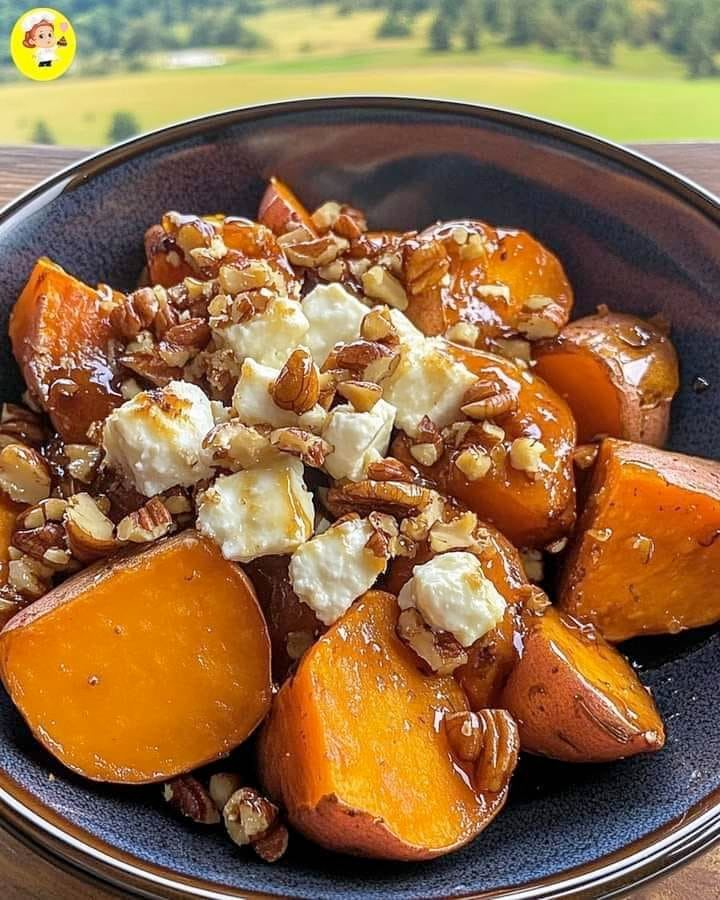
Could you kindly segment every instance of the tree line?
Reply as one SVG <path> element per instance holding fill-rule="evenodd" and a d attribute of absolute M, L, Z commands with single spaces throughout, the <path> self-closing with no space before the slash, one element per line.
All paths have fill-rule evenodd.
<path fill-rule="evenodd" d="M 691 78 L 717 75 L 720 70 L 720 0 L 368 0 L 362 5 L 386 10 L 377 34 L 378 38 L 399 37 L 412 33 L 419 13 L 433 13 L 426 40 L 430 50 L 446 53 L 456 48 L 471 52 L 480 49 L 486 34 L 500 39 L 509 46 L 520 47 L 536 44 L 550 51 L 562 51 L 603 66 L 612 66 L 615 46 L 622 40 L 636 46 L 654 44 L 682 59 Z"/>

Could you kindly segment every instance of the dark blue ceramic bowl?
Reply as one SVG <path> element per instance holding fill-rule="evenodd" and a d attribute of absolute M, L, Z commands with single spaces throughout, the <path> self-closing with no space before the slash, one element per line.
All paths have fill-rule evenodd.
<path fill-rule="evenodd" d="M 173 127 L 105 152 L 54 178 L 10 207 L 0 218 L 0 292 L 3 321 L 38 255 L 47 254 L 84 280 L 132 286 L 143 264 L 141 233 L 167 209 L 254 215 L 266 178 L 275 173 L 291 183 L 310 206 L 330 197 L 345 199 L 367 210 L 372 226 L 407 229 L 442 219 L 470 217 L 527 228 L 558 253 L 576 290 L 578 313 L 589 313 L 598 303 L 644 315 L 663 312 L 670 318 L 683 369 L 683 387 L 675 404 L 671 444 L 678 450 L 713 457 L 720 433 L 717 391 L 695 394 L 690 387 L 697 374 L 720 384 L 720 212 L 717 199 L 632 153 L 569 129 L 519 115 L 457 103 L 405 99 L 355 98 L 285 103 L 230 112 Z M 471 846 L 447 858 L 419 865 L 372 863 L 325 853 L 295 838 L 287 858 L 272 868 L 239 851 L 220 833 L 196 830 L 173 818 L 159 800 L 159 788 L 124 790 L 93 785 L 74 778 L 38 747 L 4 695 L 0 701 L 0 810 L 3 820 L 36 846 L 65 863 L 148 896 L 238 897 L 276 895 L 310 898 L 394 898 L 493 896 L 524 898 L 609 896 L 690 858 L 720 835 L 720 715 L 716 697 L 720 639 L 710 630 L 671 639 L 658 639 L 632 647 L 668 724 L 668 745 L 662 753 L 613 765 L 577 766 L 525 759 L 505 811 Z M 0 346 L 3 399 L 14 399 L 20 383 L 5 339 Z"/>

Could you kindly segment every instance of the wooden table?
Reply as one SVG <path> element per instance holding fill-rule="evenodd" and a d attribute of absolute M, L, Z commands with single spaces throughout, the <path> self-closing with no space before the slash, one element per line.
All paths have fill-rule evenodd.
<path fill-rule="evenodd" d="M 122 896 L 116 892 L 96 886 L 80 876 L 62 871 L 46 860 L 35 855 L 14 837 L 0 829 L 0 899 L 5 900 L 108 900 Z M 84 151 L 76 149 L 31 146 L 17 147 L 0 146 L 0 207 L 34 184 L 84 155 Z M 720 848 L 716 848 L 665 879 L 633 893 L 632 900 L 717 900 L 720 896 Z M 635 149 L 678 171 L 720 196 L 720 143 L 700 143 L 650 144 L 637 145 Z"/>

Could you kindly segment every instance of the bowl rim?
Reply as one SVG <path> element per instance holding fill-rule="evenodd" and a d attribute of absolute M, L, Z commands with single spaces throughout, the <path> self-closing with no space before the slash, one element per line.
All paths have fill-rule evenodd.
<path fill-rule="evenodd" d="M 636 151 L 559 122 L 498 107 L 445 99 L 383 95 L 349 95 L 286 100 L 238 107 L 192 118 L 149 132 L 90 155 L 66 167 L 30 189 L 0 209 L 0 240 L 14 221 L 52 202 L 57 196 L 91 180 L 103 172 L 150 151 L 224 127 L 280 115 L 346 108 L 458 115 L 552 139 L 610 161 L 643 176 L 686 202 L 720 228 L 720 199 L 702 186 Z M 235 888 L 184 875 L 135 857 L 90 834 L 41 802 L 0 767 L 0 826 L 43 857 L 87 880 L 122 888 L 144 897 L 197 897 L 209 900 L 230 900 L 242 897 L 270 900 L 278 895 Z M 720 789 L 716 789 L 677 818 L 624 847 L 585 864 L 534 881 L 495 890 L 457 895 L 453 900 L 545 900 L 559 895 L 584 900 L 601 897 L 612 897 L 670 872 L 720 841 Z"/>

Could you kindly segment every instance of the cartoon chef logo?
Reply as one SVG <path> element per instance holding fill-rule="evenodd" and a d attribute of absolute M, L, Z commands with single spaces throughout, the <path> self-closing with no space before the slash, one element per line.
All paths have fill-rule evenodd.
<path fill-rule="evenodd" d="M 71 24 L 63 14 L 51 8 L 33 8 L 24 13 L 16 22 L 11 34 L 11 55 L 16 66 L 22 74 L 34 80 L 43 81 L 54 80 L 66 72 L 74 59 L 76 47 L 76 38 Z"/>

